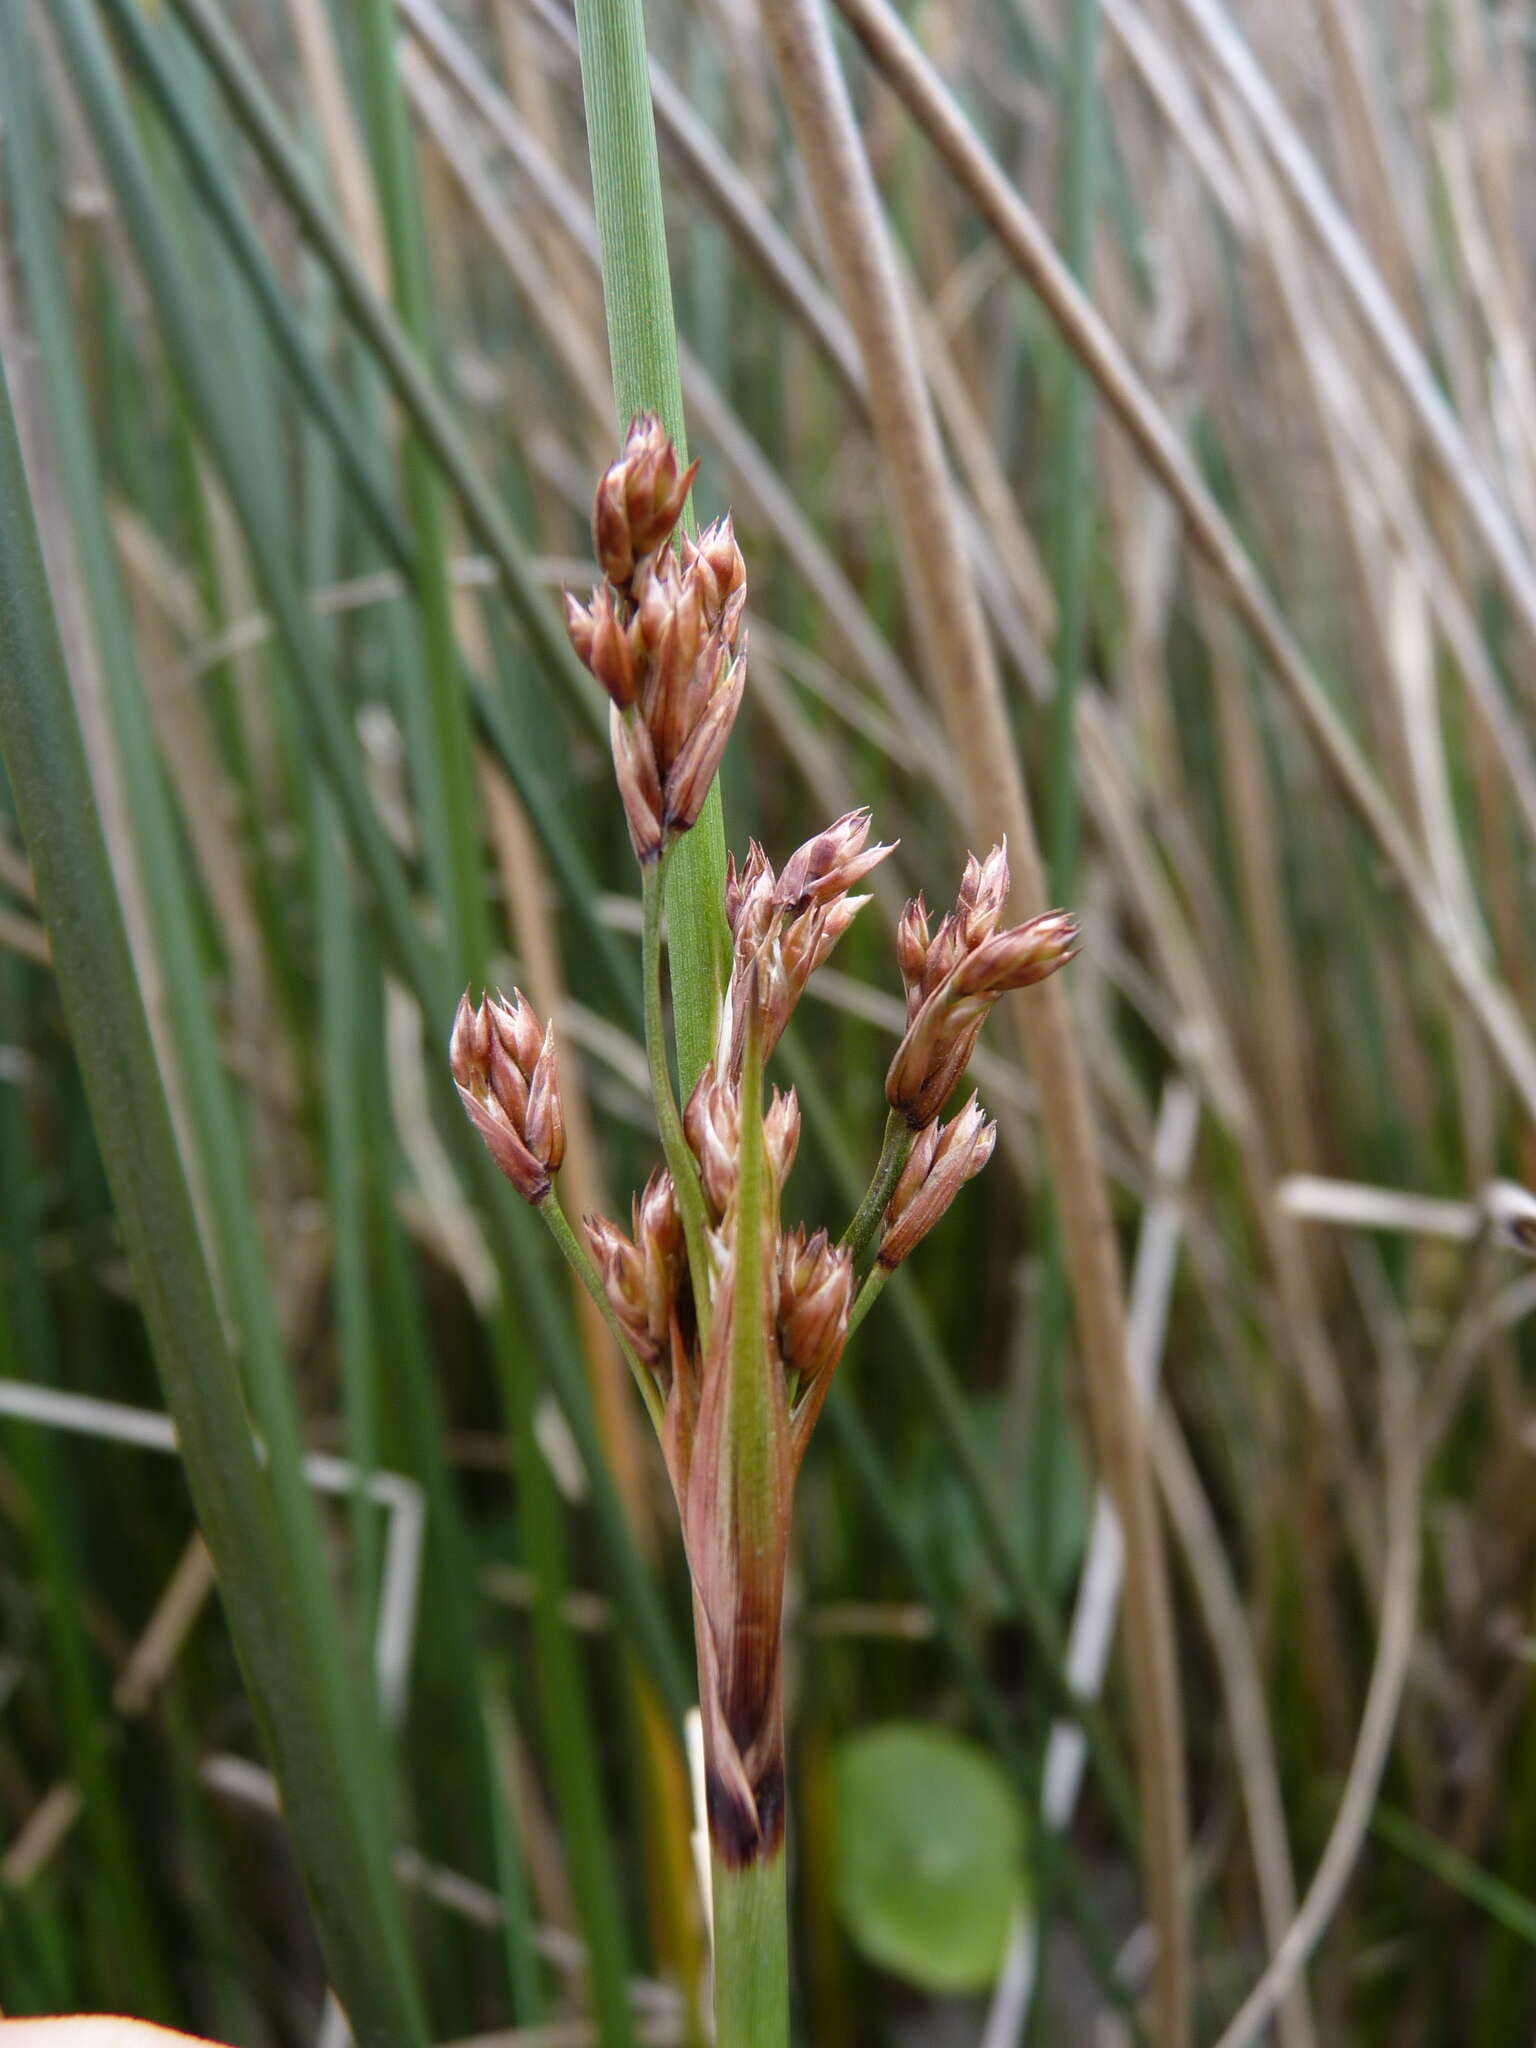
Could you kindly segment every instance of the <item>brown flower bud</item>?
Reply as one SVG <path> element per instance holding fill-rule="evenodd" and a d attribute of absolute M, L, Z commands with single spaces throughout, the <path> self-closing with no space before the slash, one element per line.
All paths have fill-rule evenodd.
<path fill-rule="evenodd" d="M 468 1116 L 480 1132 L 495 1163 L 524 1198 L 537 1204 L 548 1193 L 552 1177 L 564 1158 L 565 1142 L 553 1029 L 544 1030 L 518 990 L 511 1005 L 499 997 L 475 1008 L 466 992 L 458 1006 L 450 1044 L 450 1062 L 457 1089 Z"/>
<path fill-rule="evenodd" d="M 894 849 L 887 845 L 865 846 L 870 824 L 868 811 L 851 812 L 798 849 L 778 878 L 755 841 L 741 871 L 728 859 L 725 910 L 733 941 L 733 965 L 721 1022 L 722 1062 L 727 1073 L 739 1073 L 746 1028 L 745 992 L 749 975 L 756 973 L 757 1003 L 765 1059 L 777 1043 L 812 974 L 823 963 L 868 897 L 849 895 L 848 890 Z"/>
<path fill-rule="evenodd" d="M 626 594 L 637 564 L 662 546 L 674 530 L 684 508 L 697 465 L 680 472 L 675 446 L 655 416 L 643 413 L 631 425 L 621 455 L 601 476 L 594 499 L 593 534 L 598 561 L 607 580 Z"/>
<path fill-rule="evenodd" d="M 739 1102 L 736 1087 L 720 1080 L 713 1062 L 709 1062 L 702 1071 L 683 1111 L 684 1134 L 697 1162 L 704 1191 L 713 1212 L 713 1221 L 720 1222 L 735 1196 L 738 1171 L 739 1135 Z"/>
<path fill-rule="evenodd" d="M 907 1028 L 887 1074 L 886 1099 L 917 1130 L 931 1123 L 966 1069 L 986 1015 L 1001 994 L 1046 978 L 1074 955 L 1079 932 L 1075 920 L 1065 912 L 1051 911 L 1009 930 L 997 930 L 1009 883 L 1006 845 L 999 845 L 982 862 L 969 855 L 956 906 L 931 937 L 921 897 L 909 903 L 898 928 L 897 953 L 907 998 Z"/>
<path fill-rule="evenodd" d="M 716 1224 L 720 1222 L 734 1202 L 738 1178 L 740 1137 L 740 1102 L 737 1082 L 719 1079 L 714 1061 L 706 1064 L 683 1110 L 684 1135 L 699 1167 L 700 1178 Z M 782 1093 L 775 1087 L 763 1120 L 765 1149 L 769 1168 L 781 1193 L 797 1151 L 801 1126 L 800 1106 L 794 1090 Z"/>
<path fill-rule="evenodd" d="M 590 607 L 583 608 L 568 592 L 565 599 L 567 632 L 578 655 L 620 710 L 628 709 L 637 698 L 640 676 L 634 629 L 621 622 L 611 589 L 602 585 L 594 591 Z"/>
<path fill-rule="evenodd" d="M 849 812 L 799 847 L 786 863 L 777 881 L 776 899 L 787 911 L 800 912 L 812 904 L 826 904 L 846 894 L 894 850 L 894 844 L 866 846 L 872 818 L 868 807 Z"/>
<path fill-rule="evenodd" d="M 690 829 L 700 814 L 740 705 L 745 681 L 745 642 L 740 630 L 746 596 L 745 569 L 728 517 L 694 542 L 682 535 L 676 550 L 664 546 L 681 513 L 694 471 L 679 472 L 675 449 L 653 416 L 636 419 L 621 455 L 600 480 L 594 506 L 594 541 L 608 585 L 595 592 L 589 608 L 567 598 L 567 625 L 575 650 L 620 711 L 636 715 L 614 734 L 614 759 L 636 855 L 643 862 L 658 856 L 667 838 Z"/>
<path fill-rule="evenodd" d="M 901 1263 L 948 1209 L 962 1186 L 984 1168 L 996 1144 L 996 1125 L 987 1120 L 974 1092 L 960 1113 L 947 1124 L 930 1123 L 917 1138 L 887 1207 L 878 1257 L 882 1265 L 890 1269 Z"/>
<path fill-rule="evenodd" d="M 1053 973 L 1076 953 L 1080 934 L 1077 920 L 1066 911 L 1056 910 L 1040 914 L 1023 925 L 992 933 L 964 956 L 953 973 L 951 986 L 957 999 L 977 995 L 993 996 L 1037 983 Z"/>
<path fill-rule="evenodd" d="M 668 831 L 686 832 L 696 822 L 715 777 L 741 703 L 746 675 L 745 650 L 726 671 L 665 777 L 663 819 Z"/>
<path fill-rule="evenodd" d="M 776 877 L 763 849 L 754 839 L 741 869 L 737 869 L 733 855 L 727 854 L 725 909 L 737 959 L 746 959 L 756 952 L 765 937 L 776 911 Z"/>
<path fill-rule="evenodd" d="M 563 593 L 565 621 L 568 637 L 578 658 L 584 666 L 590 669 L 595 633 L 594 611 L 597 595 L 595 591 L 592 606 L 585 606 L 568 590 Z"/>
<path fill-rule="evenodd" d="M 802 1388 L 834 1367 L 842 1351 L 852 1296 L 853 1270 L 850 1255 L 831 1243 L 824 1228 L 810 1236 L 798 1225 L 782 1237 L 779 1250 L 778 1332 L 785 1372 L 797 1377 Z"/>
<path fill-rule="evenodd" d="M 1006 902 L 1011 882 L 1005 839 L 981 861 L 969 853 L 957 900 L 956 913 L 965 947 L 974 947 L 995 930 Z"/>
<path fill-rule="evenodd" d="M 801 1129 L 801 1114 L 796 1091 L 792 1088 L 784 1094 L 775 1087 L 764 1120 L 764 1138 L 768 1163 L 781 1195 L 797 1152 Z"/>
<path fill-rule="evenodd" d="M 896 942 L 898 964 L 907 993 L 909 1021 L 921 999 L 918 986 L 930 944 L 929 922 L 923 897 L 920 893 L 907 903 L 898 924 Z"/>
<path fill-rule="evenodd" d="M 712 627 L 725 618 L 728 632 L 733 634 L 744 602 L 746 582 L 745 560 L 735 539 L 732 521 L 728 514 L 702 531 L 696 544 L 681 536 L 678 550 L 685 569 L 698 577 L 707 625 Z"/>
<path fill-rule="evenodd" d="M 636 859 L 643 865 L 659 857 L 662 846 L 663 794 L 653 744 L 644 720 L 633 713 L 622 713 L 616 704 L 610 708 L 610 738 L 616 778 Z"/>
<path fill-rule="evenodd" d="M 670 1176 L 660 1169 L 652 1174 L 642 1194 L 632 1201 L 633 1241 L 606 1218 L 594 1215 L 583 1218 L 584 1227 L 609 1303 L 641 1362 L 660 1372 L 670 1359 L 680 1286 L 685 1272 L 682 1229 Z"/>

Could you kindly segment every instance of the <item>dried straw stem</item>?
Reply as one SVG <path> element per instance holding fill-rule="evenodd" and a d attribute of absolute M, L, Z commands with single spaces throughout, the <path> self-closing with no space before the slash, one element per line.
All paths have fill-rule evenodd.
<path fill-rule="evenodd" d="M 763 9 L 763 23 L 833 263 L 834 275 L 863 358 L 872 414 L 920 644 L 966 782 L 972 826 L 983 839 L 1006 832 L 1019 886 L 1031 911 L 1045 906 L 1045 876 L 976 589 L 969 571 L 910 315 L 883 215 L 820 0 L 779 0 Z M 1187 1943 L 1181 1885 L 1187 1830 L 1181 1724 L 1171 1606 L 1143 1427 L 1127 1373 L 1122 1280 L 1082 1066 L 1060 985 L 1047 983 L 1017 1007 L 1036 1078 L 1074 1289 L 1092 1427 L 1100 1463 L 1127 1541 L 1127 1650 L 1135 1713 L 1150 1909 L 1158 1937 L 1158 2039 L 1167 2048 L 1189 2040 Z"/>
<path fill-rule="evenodd" d="M 1457 990 L 1528 1109 L 1536 1113 L 1536 1048 L 1507 990 L 1487 968 L 1481 936 L 1468 930 L 1439 892 L 1400 816 L 1372 772 L 1228 519 L 1224 515 L 1176 431 L 1135 370 L 1121 345 L 1071 275 L 1036 217 L 988 154 L 938 75 L 885 0 L 837 0 L 838 7 L 882 73 L 972 200 L 1073 351 L 1093 376 L 1103 398 L 1177 505 L 1194 543 L 1212 565 L 1235 609 L 1284 688 L 1323 764 L 1370 834 Z"/>

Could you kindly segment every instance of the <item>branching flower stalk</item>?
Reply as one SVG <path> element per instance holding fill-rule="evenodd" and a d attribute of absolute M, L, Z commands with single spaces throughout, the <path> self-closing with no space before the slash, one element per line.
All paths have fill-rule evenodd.
<path fill-rule="evenodd" d="M 795 1092 L 765 1091 L 764 1069 L 805 987 L 867 900 L 856 887 L 892 849 L 870 841 L 870 812 L 851 811 L 800 847 L 777 874 L 760 845 L 727 866 L 724 907 L 731 957 L 710 1060 L 679 1108 L 663 1032 L 661 898 L 667 858 L 700 816 L 739 708 L 746 676 L 745 566 L 727 517 L 692 540 L 676 530 L 692 479 L 657 420 L 642 415 L 597 487 L 592 533 L 603 579 L 586 604 L 567 598 L 567 629 L 579 657 L 608 693 L 614 772 L 642 882 L 647 1053 L 663 1162 L 633 1201 L 629 1234 L 601 1216 L 583 1218 L 584 1246 L 569 1226 L 554 1190 L 565 1147 L 554 1036 L 521 996 L 460 1002 L 449 1054 L 463 1104 L 502 1172 L 539 1213 L 607 1320 L 646 1402 L 672 1484 L 693 1588 L 714 1896 L 716 2033 L 720 2048 L 780 2048 L 788 2039 L 782 1611 L 795 1481 L 846 1342 L 887 1281 L 991 1156 L 996 1134 L 974 1095 L 948 1123 L 941 1114 L 965 1072 L 985 1017 L 1003 993 L 1044 979 L 1073 955 L 1078 927 L 1062 911 L 1003 927 L 1010 875 L 1004 846 L 968 860 L 955 906 L 933 930 L 921 896 L 906 906 L 896 941 L 908 1020 L 886 1077 L 887 1128 L 871 1186 L 841 1241 L 781 1220 L 801 1125 Z"/>

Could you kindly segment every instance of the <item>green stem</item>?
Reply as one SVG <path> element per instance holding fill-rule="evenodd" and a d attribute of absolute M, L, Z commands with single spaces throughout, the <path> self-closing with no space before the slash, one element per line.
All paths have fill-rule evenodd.
<path fill-rule="evenodd" d="M 428 866 L 443 912 L 456 974 L 470 971 L 487 957 L 489 934 L 482 880 L 470 709 L 460 662 L 447 562 L 448 530 L 435 463 L 418 431 L 409 431 L 400 456 L 415 542 L 421 657 L 402 693 Z M 391 0 L 364 0 L 357 12 L 366 94 L 374 132 L 376 179 L 386 228 L 397 317 L 415 357 L 425 365 L 432 361 L 431 294 L 411 138 L 399 80 L 396 23 Z"/>
<path fill-rule="evenodd" d="M 736 1589 L 728 1613 L 715 1609 L 714 1628 L 737 1636 L 715 1663 L 714 1683 L 730 1663 L 736 1708 L 756 1727 L 754 1796 L 771 1774 L 783 1783 L 783 1726 L 778 1674 L 781 1648 L 764 1655 L 761 1635 L 782 1629 L 783 1575 L 792 1492 L 782 1371 L 763 1311 L 771 1246 L 777 1237 L 777 1190 L 767 1160 L 762 1113 L 762 1033 L 756 1010 L 749 1015 L 743 1064 L 734 1238 L 734 1300 L 725 1392 L 720 1441 L 706 1451 L 707 1425 L 702 1407 L 695 1456 L 715 1456 L 720 1471 L 712 1510 L 730 1524 L 724 1543 Z M 787 2041 L 788 1965 L 787 1901 L 782 1810 L 746 1862 L 729 1852 L 730 1827 L 716 1837 L 718 1817 L 711 1808 L 716 2048 L 783 2048 Z M 695 1605 L 702 1626 L 705 1601 L 702 1592 Z"/>
<path fill-rule="evenodd" d="M 663 1428 L 664 1408 L 655 1380 L 636 1355 L 612 1307 L 592 1260 L 572 1230 L 552 1184 L 547 1194 L 535 1205 L 572 1270 L 601 1313 L 632 1374 L 658 1435 Z"/>
<path fill-rule="evenodd" d="M 715 2048 L 782 2048 L 788 2040 L 788 1968 L 786 1858 L 782 1844 L 772 1857 L 740 1868 L 728 1868 L 718 1856 L 712 1858 Z"/>
<path fill-rule="evenodd" d="M 577 0 L 576 15 L 616 408 L 621 429 L 641 410 L 656 413 L 686 461 L 686 441 L 660 179 L 647 60 L 642 0 Z M 718 782 L 695 826 L 680 842 L 671 869 L 667 896 L 679 1069 L 685 1093 L 711 1056 L 728 966 L 728 938 L 724 918 L 724 827 Z"/>
<path fill-rule="evenodd" d="M 914 1142 L 914 1134 L 903 1116 L 893 1110 L 888 1115 L 880 1157 L 874 1175 L 842 1240 L 842 1248 L 849 1252 L 857 1269 L 865 1259 Z"/>
<path fill-rule="evenodd" d="M 658 1129 L 684 1229 L 701 1342 L 707 1331 L 710 1310 L 709 1267 L 706 1237 L 708 1223 L 697 1168 L 686 1141 L 668 1063 L 661 998 L 661 922 L 664 872 L 671 858 L 671 852 L 643 868 L 643 974 L 646 1047 Z"/>
<path fill-rule="evenodd" d="M 889 1280 L 892 1269 L 877 1262 L 871 1269 L 865 1278 L 854 1301 L 849 1317 L 847 1336 L 850 1340 L 880 1296 Z"/>

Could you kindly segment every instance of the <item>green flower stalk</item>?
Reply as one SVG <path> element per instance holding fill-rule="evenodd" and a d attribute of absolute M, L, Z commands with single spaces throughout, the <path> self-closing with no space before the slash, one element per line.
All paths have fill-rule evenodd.
<path fill-rule="evenodd" d="M 459 1005 L 450 1054 L 463 1105 L 507 1178 L 538 1210 L 605 1314 L 647 1402 L 674 1493 L 693 1590 L 714 1897 L 716 2038 L 720 2048 L 782 2048 L 789 2033 L 784 1862 L 786 1815 L 782 1658 L 783 1604 L 796 1478 L 847 1340 L 887 1280 L 991 1156 L 997 1134 L 974 1096 L 948 1124 L 939 1115 L 965 1070 L 986 1015 L 1004 992 L 1043 979 L 1072 956 L 1078 927 L 1060 911 L 1004 929 L 1008 867 L 1004 848 L 968 862 L 955 908 L 932 933 L 921 898 L 907 905 L 897 941 L 908 1023 L 886 1079 L 890 1116 L 872 1186 L 842 1242 L 781 1219 L 801 1126 L 795 1092 L 765 1094 L 764 1068 L 806 986 L 867 900 L 856 888 L 893 849 L 870 841 L 870 812 L 854 809 L 800 847 L 777 874 L 760 845 L 727 867 L 724 908 L 731 953 L 710 1058 L 679 1110 L 662 1032 L 660 896 L 667 859 L 700 815 L 740 705 L 746 674 L 746 569 L 727 518 L 692 540 L 674 534 L 692 479 L 656 419 L 641 416 L 597 488 L 592 533 L 603 580 L 586 604 L 567 598 L 567 625 L 576 653 L 609 694 L 615 775 L 643 885 L 646 1037 L 664 1162 L 632 1203 L 629 1234 L 601 1216 L 583 1218 L 584 1247 L 566 1224 L 554 1189 L 565 1146 L 553 1038 L 522 999 Z"/>

